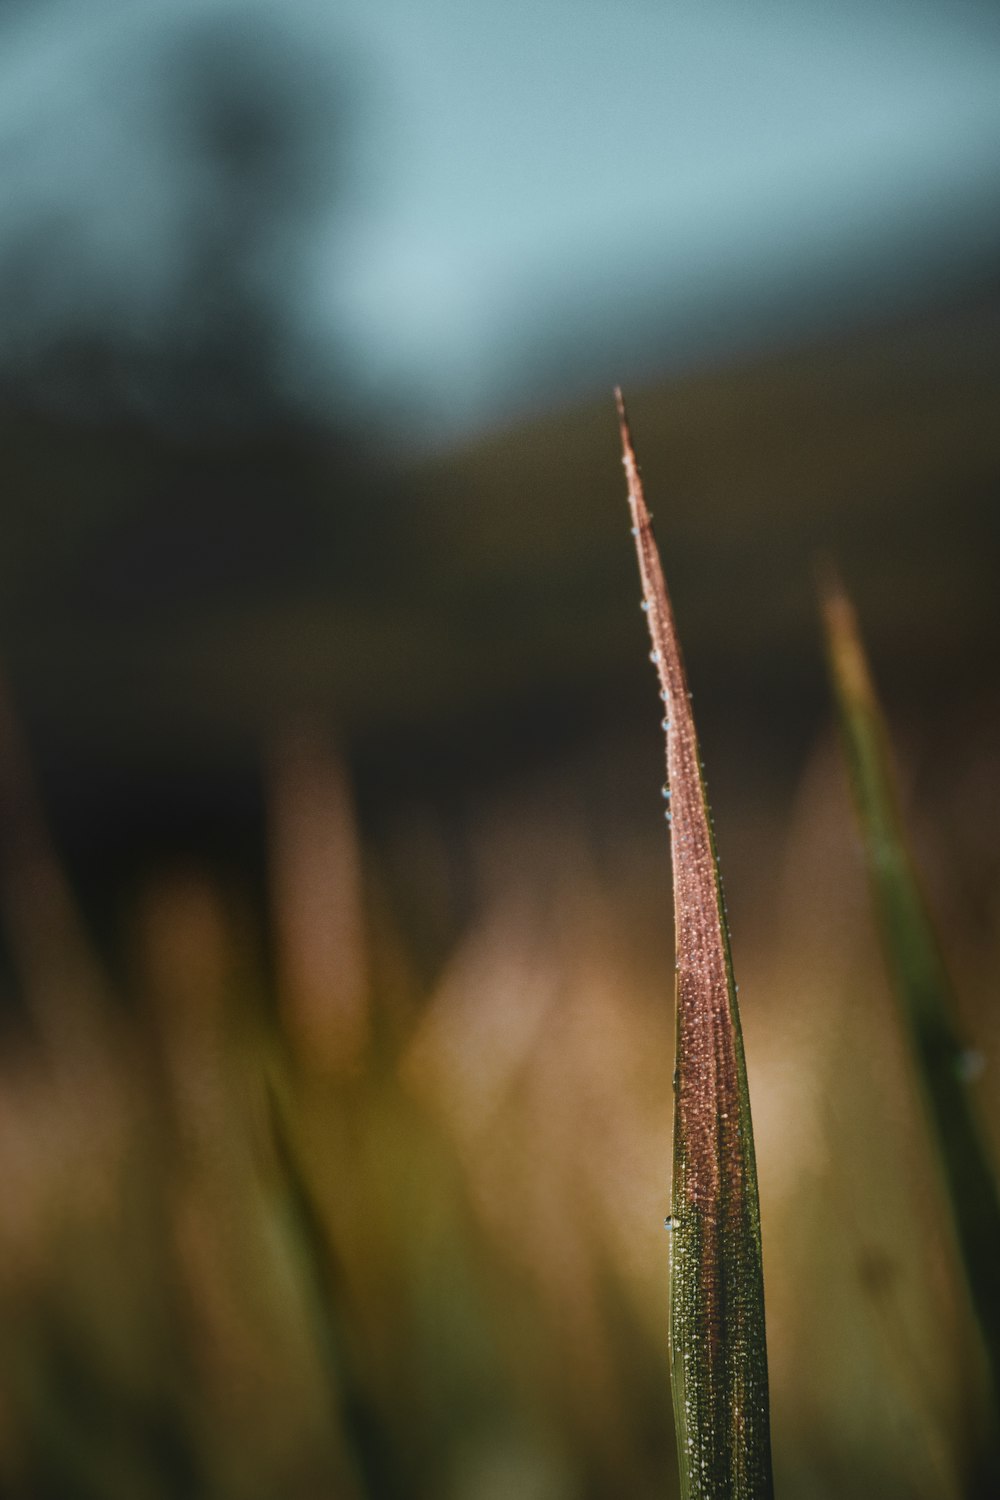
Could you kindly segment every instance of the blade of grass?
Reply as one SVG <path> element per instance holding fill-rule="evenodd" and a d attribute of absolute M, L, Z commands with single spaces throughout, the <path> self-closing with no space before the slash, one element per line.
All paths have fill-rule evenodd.
<path fill-rule="evenodd" d="M 616 391 L 623 453 L 646 613 L 664 706 L 668 783 L 664 790 L 672 853 L 677 968 L 675 1093 L 670 1272 L 670 1334 L 673 1395 L 683 1496 L 762 1500 L 773 1494 L 759 1202 L 746 1069 L 720 875 L 684 666 L 621 395 Z"/>
<path fill-rule="evenodd" d="M 343 1270 L 337 1261 L 320 1210 L 294 1148 L 279 1091 L 273 1080 L 268 1081 L 268 1101 L 272 1137 L 287 1196 L 290 1233 L 300 1252 L 305 1279 L 313 1308 L 316 1337 L 329 1382 L 334 1421 L 342 1426 L 349 1448 L 347 1459 L 356 1500 L 407 1500 L 413 1489 L 405 1482 L 393 1443 L 358 1366 L 358 1337 L 350 1326 L 349 1300 Z"/>
<path fill-rule="evenodd" d="M 1000 1394 L 1000 1195 L 968 1092 L 970 1053 L 956 1025 L 951 984 L 906 839 L 897 797 L 886 726 L 878 703 L 851 603 L 840 585 L 830 581 L 823 603 L 828 660 L 851 787 L 888 966 L 899 998 L 901 1016 L 914 1057 L 971 1300 L 981 1332 L 996 1403 Z"/>
<path fill-rule="evenodd" d="M 288 732 L 277 746 L 270 763 L 270 864 L 279 979 L 278 996 L 285 1032 L 302 1067 L 334 1077 L 356 1074 L 369 1040 L 369 980 L 362 858 L 350 786 L 344 766 L 319 735 L 303 727 Z"/>

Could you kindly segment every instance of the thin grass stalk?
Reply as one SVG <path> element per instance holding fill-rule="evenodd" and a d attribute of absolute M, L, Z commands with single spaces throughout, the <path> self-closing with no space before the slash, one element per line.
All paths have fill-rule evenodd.
<path fill-rule="evenodd" d="M 996 1425 L 1000 1421 L 1000 1194 L 969 1092 L 976 1057 L 962 1037 L 956 1020 L 952 987 L 906 837 L 896 789 L 887 729 L 875 692 L 852 605 L 839 583 L 829 582 L 824 603 L 826 646 L 844 753 L 887 963 L 899 1001 L 900 1014 L 913 1056 L 971 1302 L 980 1329 L 991 1380 Z"/>
<path fill-rule="evenodd" d="M 358 1360 L 358 1331 L 352 1328 L 345 1272 L 338 1261 L 319 1206 L 293 1146 L 278 1088 L 271 1082 L 268 1092 L 271 1131 L 279 1171 L 285 1188 L 291 1237 L 300 1255 L 305 1284 L 312 1307 L 314 1333 L 330 1389 L 332 1415 L 347 1441 L 346 1459 L 355 1500 L 409 1500 L 415 1490 L 404 1479 L 391 1435 L 368 1391 Z"/>
<path fill-rule="evenodd" d="M 746 1069 L 724 901 L 700 755 L 681 652 L 620 390 L 617 399 L 633 531 L 663 711 L 668 779 L 663 791 L 672 853 L 676 954 L 676 1060 L 670 1243 L 670 1353 L 682 1496 L 689 1500 L 765 1500 L 773 1494 L 759 1199 Z"/>

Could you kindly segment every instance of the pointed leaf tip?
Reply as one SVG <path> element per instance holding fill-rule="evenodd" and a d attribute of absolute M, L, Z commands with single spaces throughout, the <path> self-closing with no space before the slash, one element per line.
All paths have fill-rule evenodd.
<path fill-rule="evenodd" d="M 634 465 L 634 457 L 626 405 L 621 387 L 616 385 L 614 389 L 614 394 L 619 426 L 620 436 L 623 453 L 623 461 L 628 468 L 630 459 Z"/>
<path fill-rule="evenodd" d="M 854 605 L 836 568 L 830 563 L 825 563 L 819 575 L 819 585 L 823 618 L 826 629 L 828 650 L 834 679 L 848 702 L 852 701 L 871 711 L 875 708 L 875 694 Z"/>

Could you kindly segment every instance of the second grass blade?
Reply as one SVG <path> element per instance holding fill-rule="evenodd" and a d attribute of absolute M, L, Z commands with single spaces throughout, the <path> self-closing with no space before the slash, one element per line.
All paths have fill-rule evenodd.
<path fill-rule="evenodd" d="M 631 513 L 647 616 L 664 709 L 668 781 L 663 794 L 671 834 L 677 962 L 675 1095 L 670 1277 L 671 1366 L 682 1492 L 686 1500 L 765 1500 L 773 1493 L 760 1226 L 755 1159 L 743 1046 L 717 858 L 684 667 L 620 392 L 617 396 Z"/>
<path fill-rule="evenodd" d="M 824 604 L 827 650 L 850 781 L 887 957 L 916 1064 L 970 1296 L 978 1320 L 991 1373 L 995 1408 L 1000 1396 L 1000 1195 L 968 1093 L 970 1053 L 961 1041 L 955 1021 L 950 982 L 907 845 L 897 803 L 886 730 L 873 687 L 851 604 L 839 586 L 830 586 Z"/>

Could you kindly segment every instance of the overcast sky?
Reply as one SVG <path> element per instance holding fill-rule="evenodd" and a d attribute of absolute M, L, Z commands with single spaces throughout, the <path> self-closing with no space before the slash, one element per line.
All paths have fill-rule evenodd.
<path fill-rule="evenodd" d="M 288 273 L 287 294 L 304 372 L 322 367 L 326 346 L 340 350 L 363 401 L 404 394 L 417 413 L 415 436 L 431 442 L 496 421 L 537 394 L 601 387 L 617 375 L 699 360 L 947 292 L 1000 242 L 1000 15 L 987 5 L 796 0 L 507 0 L 494 6 L 452 0 L 174 0 L 171 4 L 54 1 L 10 8 L 0 58 L 0 170 L 8 238 L 41 221 L 74 226 L 130 318 L 168 277 L 185 167 L 155 130 L 157 59 L 196 17 L 231 16 L 268 38 L 288 31 L 333 93 L 346 94 L 347 135 L 330 144 L 329 181 L 318 144 L 309 242 Z"/>

